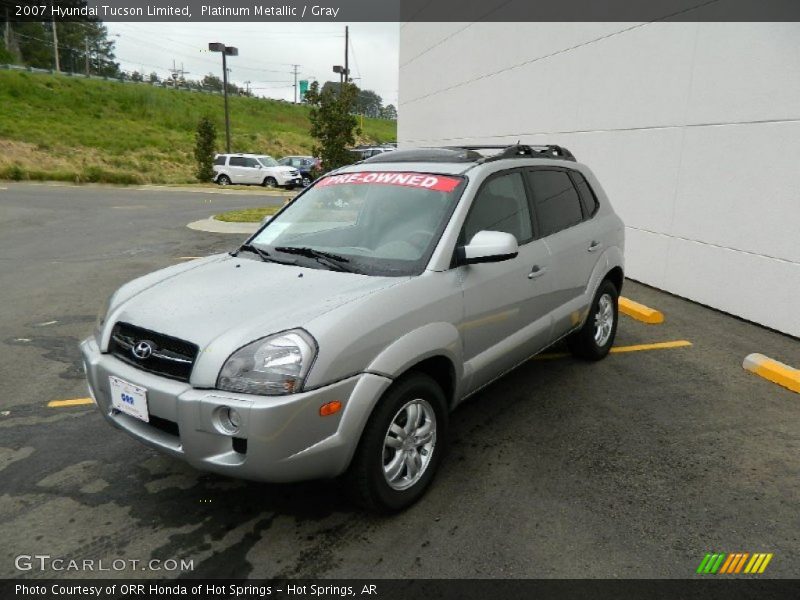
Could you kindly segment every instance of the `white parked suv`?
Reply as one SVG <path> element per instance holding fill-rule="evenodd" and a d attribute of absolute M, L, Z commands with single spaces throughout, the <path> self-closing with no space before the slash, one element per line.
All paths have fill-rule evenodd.
<path fill-rule="evenodd" d="M 213 165 L 214 177 L 213 181 L 223 186 L 232 184 L 249 185 L 262 185 L 266 187 L 293 187 L 302 185 L 302 178 L 299 171 L 293 167 L 279 165 L 275 159 L 267 155 L 245 154 L 216 154 Z"/>

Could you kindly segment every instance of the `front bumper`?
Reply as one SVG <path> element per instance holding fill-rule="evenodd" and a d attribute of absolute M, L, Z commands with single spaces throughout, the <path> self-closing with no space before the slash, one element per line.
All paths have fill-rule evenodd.
<path fill-rule="evenodd" d="M 190 384 L 169 379 L 140 370 L 100 351 L 94 337 L 89 337 L 81 345 L 90 393 L 105 419 L 113 425 L 154 448 L 183 459 L 196 468 L 231 476 L 260 481 L 285 482 L 334 477 L 345 471 L 354 453 L 365 423 L 378 399 L 391 383 L 388 378 L 364 373 L 318 389 L 287 396 L 257 396 L 194 388 Z M 111 375 L 147 389 L 148 410 L 152 422 L 147 423 L 118 411 L 111 406 L 109 379 Z M 235 407 L 241 416 L 239 431 L 234 434 L 227 433 L 217 417 L 223 407 Z M 319 406 L 334 400 L 342 402 L 342 410 L 331 416 L 320 417 Z"/>
<path fill-rule="evenodd" d="M 302 177 L 298 175 L 299 176 L 290 176 L 285 178 L 282 183 L 279 183 L 279 185 L 287 187 L 300 186 L 302 185 Z"/>

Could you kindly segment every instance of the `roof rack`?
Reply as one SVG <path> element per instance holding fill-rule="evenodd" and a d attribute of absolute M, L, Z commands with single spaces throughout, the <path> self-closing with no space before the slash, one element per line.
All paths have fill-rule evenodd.
<path fill-rule="evenodd" d="M 360 162 L 361 163 L 400 162 L 433 162 L 452 163 L 456 162 L 469 163 L 475 163 L 484 158 L 482 155 L 474 151 L 460 147 L 452 147 L 450 148 L 423 148 L 404 150 L 396 150 L 375 155 Z"/>
<path fill-rule="evenodd" d="M 556 145 L 528 145 L 517 144 L 509 146 L 501 145 L 466 145 L 449 148 L 456 149 L 462 149 L 470 151 L 489 150 L 501 150 L 496 154 L 484 158 L 479 162 L 487 162 L 512 158 L 524 157 L 529 158 L 547 158 L 565 160 L 576 161 L 575 157 L 569 150 L 564 147 Z"/>

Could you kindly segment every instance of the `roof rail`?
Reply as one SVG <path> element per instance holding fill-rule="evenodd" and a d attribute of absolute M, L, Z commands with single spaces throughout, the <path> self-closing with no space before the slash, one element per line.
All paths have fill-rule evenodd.
<path fill-rule="evenodd" d="M 501 150 L 497 154 L 491 155 L 482 159 L 481 162 L 487 162 L 511 158 L 525 157 L 528 158 L 547 158 L 565 160 L 576 161 L 574 156 L 566 147 L 555 145 L 529 145 L 515 144 L 510 146 L 502 145 L 467 145 L 452 147 L 454 149 L 458 148 L 471 151 L 487 150 Z"/>

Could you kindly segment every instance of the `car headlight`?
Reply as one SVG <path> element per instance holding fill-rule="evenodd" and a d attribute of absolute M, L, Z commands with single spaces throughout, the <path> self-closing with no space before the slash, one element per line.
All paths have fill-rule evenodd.
<path fill-rule="evenodd" d="M 227 359 L 219 374 L 217 388 L 225 391 L 263 395 L 285 395 L 301 391 L 305 378 L 316 355 L 316 344 L 313 338 L 304 331 L 298 329 L 276 334 L 256 341 L 238 350 Z"/>

